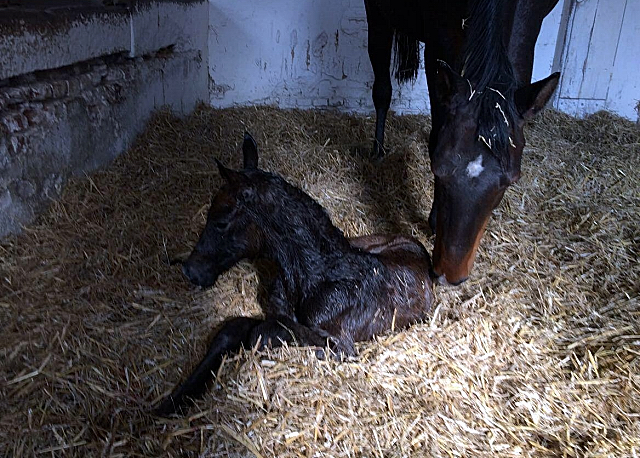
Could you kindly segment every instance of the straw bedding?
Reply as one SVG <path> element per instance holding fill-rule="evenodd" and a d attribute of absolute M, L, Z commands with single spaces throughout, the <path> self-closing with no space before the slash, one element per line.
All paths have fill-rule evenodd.
<path fill-rule="evenodd" d="M 214 157 L 235 168 L 241 164 L 239 147 L 245 128 L 254 134 L 261 148 L 260 165 L 298 184 L 327 208 L 336 224 L 351 236 L 385 231 L 412 234 L 433 248 L 426 226 L 432 183 L 426 149 L 428 117 L 391 116 L 386 139 L 391 151 L 381 164 L 372 163 L 361 153 L 370 147 L 372 119 L 338 114 L 258 108 L 219 110 L 201 107 L 184 120 L 159 112 L 131 149 L 103 171 L 72 180 L 50 211 L 21 235 L 0 241 L 0 456 L 270 456 L 597 457 L 635 457 L 640 455 L 640 228 L 640 134 L 637 126 L 602 112 L 581 121 L 548 110 L 528 128 L 522 180 L 510 189 L 492 219 L 482 242 L 471 279 L 458 288 L 436 287 L 437 305 L 432 320 L 358 346 L 359 357 L 344 362 L 318 361 L 310 349 L 285 348 L 261 353 L 249 349 L 224 363 L 214 387 L 184 418 L 157 419 L 148 412 L 187 373 L 205 352 L 208 336 L 225 317 L 260 314 L 256 299 L 259 282 L 254 265 L 243 263 L 223 276 L 212 290 L 193 288 L 167 260 L 187 255 L 203 227 L 210 195 L 221 182 L 214 165 Z"/>

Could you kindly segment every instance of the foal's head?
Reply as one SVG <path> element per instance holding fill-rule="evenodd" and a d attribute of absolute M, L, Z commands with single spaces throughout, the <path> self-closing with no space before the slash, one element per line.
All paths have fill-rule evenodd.
<path fill-rule="evenodd" d="M 253 138 L 246 132 L 243 143 L 244 169 L 239 171 L 227 169 L 218 162 L 218 167 L 225 183 L 214 197 L 208 213 L 206 225 L 193 251 L 183 266 L 183 271 L 190 281 L 201 286 L 210 286 L 214 284 L 218 276 L 242 259 L 262 257 L 275 262 L 285 269 L 308 270 L 318 266 L 325 257 L 350 249 L 349 243 L 340 230 L 334 226 L 329 216 L 322 206 L 300 189 L 288 183 L 282 177 L 257 168 L 258 157 L 257 146 Z"/>
<path fill-rule="evenodd" d="M 235 171 L 224 167 L 221 163 L 217 162 L 220 173 L 225 182 L 213 199 L 208 213 L 206 225 L 194 249 L 183 266 L 183 272 L 191 282 L 201 286 L 212 286 L 220 275 L 242 259 L 255 256 L 260 252 L 262 241 L 261 229 L 255 217 L 255 209 L 258 198 L 258 191 L 250 175 L 254 173 L 260 173 L 257 169 L 258 155 L 255 140 L 246 132 L 243 143 L 244 171 Z"/>

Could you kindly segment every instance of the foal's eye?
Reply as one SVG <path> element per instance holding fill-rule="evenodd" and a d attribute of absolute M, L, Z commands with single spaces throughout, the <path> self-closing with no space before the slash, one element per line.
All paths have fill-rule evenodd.
<path fill-rule="evenodd" d="M 218 221 L 214 223 L 214 227 L 219 230 L 225 230 L 228 228 L 229 224 L 228 222 L 224 221 Z"/>

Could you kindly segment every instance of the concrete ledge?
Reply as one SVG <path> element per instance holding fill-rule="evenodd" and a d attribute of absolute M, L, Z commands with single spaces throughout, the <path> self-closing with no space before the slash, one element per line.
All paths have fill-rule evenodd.
<path fill-rule="evenodd" d="M 190 113 L 198 102 L 208 99 L 207 46 L 208 5 L 202 1 L 194 2 L 139 2 L 117 14 L 76 8 L 63 15 L 52 15 L 50 11 L 38 11 L 36 19 L 23 11 L 22 19 L 15 15 L 10 22 L 5 14 L 0 21 L 0 133 L 0 237 L 19 230 L 35 218 L 61 191 L 69 176 L 85 173 L 105 165 L 127 148 L 144 127 L 151 113 L 158 108 L 166 106 L 181 114 Z"/>
<path fill-rule="evenodd" d="M 174 45 L 178 51 L 201 48 L 207 40 L 208 22 L 208 13 L 205 0 L 192 1 L 150 2 L 127 2 L 130 6 L 99 7 L 82 4 L 74 7 L 14 8 L 4 10 L 0 20 L 0 80 L 31 72 L 63 67 L 102 56 L 125 52 L 131 57 L 141 56 L 167 46 Z"/>

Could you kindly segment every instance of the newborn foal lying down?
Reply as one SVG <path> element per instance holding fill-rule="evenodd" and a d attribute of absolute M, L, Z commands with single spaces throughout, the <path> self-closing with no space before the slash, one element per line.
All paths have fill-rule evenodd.
<path fill-rule="evenodd" d="M 327 347 L 338 356 L 354 355 L 354 342 L 366 340 L 393 328 L 403 328 L 426 317 L 434 300 L 430 276 L 430 258 L 424 247 L 416 239 L 390 235 L 376 235 L 348 239 L 332 223 L 324 209 L 309 196 L 280 177 L 257 168 L 258 155 L 256 142 L 246 133 L 243 145 L 244 169 L 238 172 L 217 164 L 225 183 L 213 199 L 203 233 L 183 267 L 184 272 L 191 282 L 206 287 L 214 284 L 218 276 L 245 258 L 271 260 L 279 269 L 267 293 L 264 319 L 238 317 L 226 322 L 211 342 L 208 353 L 184 383 L 178 386 L 158 407 L 158 413 L 165 415 L 181 410 L 192 399 L 202 395 L 226 355 L 257 344 L 277 346 L 285 342 L 297 345 L 318 347 L 317 356 L 322 358 Z"/>

